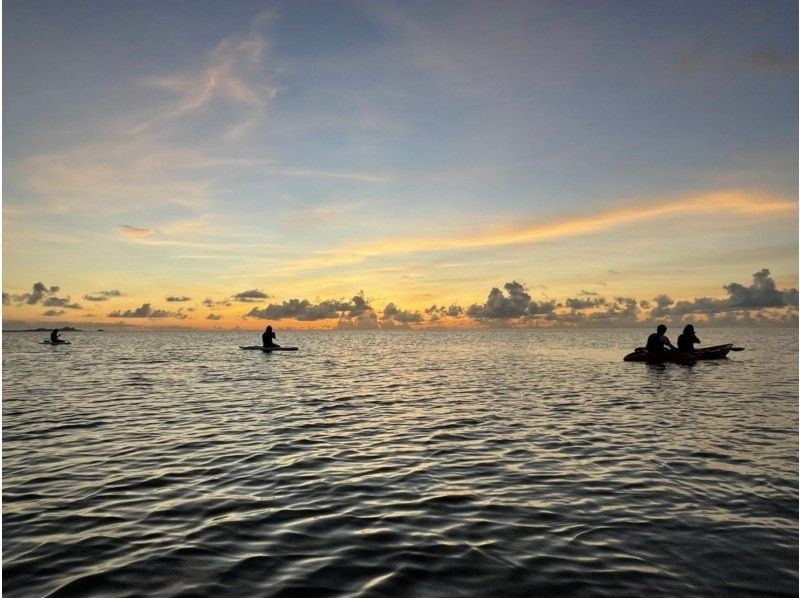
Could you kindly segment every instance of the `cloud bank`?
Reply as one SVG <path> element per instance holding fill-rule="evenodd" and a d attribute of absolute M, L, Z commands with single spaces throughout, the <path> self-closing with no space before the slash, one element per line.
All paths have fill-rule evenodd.
<path fill-rule="evenodd" d="M 485 302 L 472 304 L 465 308 L 455 303 L 447 306 L 435 304 L 421 312 L 404 310 L 390 301 L 379 314 L 361 292 L 348 301 L 331 299 L 314 303 L 306 299 L 293 299 L 261 308 L 254 307 L 244 317 L 277 321 L 285 319 L 305 322 L 335 319 L 338 328 L 380 328 L 440 326 L 467 323 L 494 326 L 628 327 L 663 322 L 675 324 L 685 320 L 712 325 L 789 324 L 797 321 L 798 289 L 778 289 L 767 268 L 755 273 L 749 285 L 733 282 L 721 286 L 728 296 L 720 299 L 702 297 L 676 302 L 664 293 L 647 300 L 624 296 L 604 297 L 593 291 L 580 290 L 575 297 L 568 297 L 562 304 L 552 300 L 535 300 L 525 285 L 517 281 L 505 282 L 502 290 L 497 287 L 491 288 Z"/>
<path fill-rule="evenodd" d="M 253 305 L 247 312 L 237 316 L 246 319 L 305 322 L 328 322 L 333 326 L 346 329 L 411 328 L 462 326 L 630 327 L 664 323 L 672 325 L 689 322 L 705 325 L 796 325 L 798 320 L 798 290 L 794 288 L 778 288 L 768 268 L 753 273 L 750 283 L 731 282 L 722 285 L 723 297 L 698 297 L 676 301 L 665 293 L 646 298 L 627 296 L 605 297 L 593 291 L 580 290 L 561 302 L 551 299 L 535 299 L 524 283 L 513 281 L 491 288 L 484 302 L 463 307 L 456 302 L 446 306 L 435 304 L 424 310 L 407 310 L 390 300 L 382 309 L 376 309 L 362 290 L 348 299 L 311 300 L 295 298 L 261 307 Z M 81 309 L 80 305 L 71 302 L 69 296 L 59 297 L 60 286 L 36 282 L 28 293 L 14 294 L 3 292 L 3 304 L 25 309 L 38 305 L 51 308 L 41 315 L 60 316 L 70 309 Z M 148 301 L 135 308 L 111 311 L 108 318 L 190 319 L 196 307 L 182 308 L 175 311 L 154 308 Z M 251 289 L 234 295 L 235 302 L 252 303 L 269 297 L 261 290 Z M 219 301 L 207 298 L 201 304 L 211 309 L 232 308 L 237 304 L 227 300 Z M 91 301 L 101 302 L 121 293 L 115 290 L 85 295 Z M 205 320 L 219 321 L 235 314 L 207 313 Z M 191 299 L 187 296 L 169 296 L 167 302 L 185 302 Z"/>

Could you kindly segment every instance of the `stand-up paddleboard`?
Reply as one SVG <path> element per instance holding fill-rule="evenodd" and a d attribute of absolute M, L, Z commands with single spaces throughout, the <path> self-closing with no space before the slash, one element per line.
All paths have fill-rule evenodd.
<path fill-rule="evenodd" d="M 261 350 L 265 352 L 284 351 L 297 351 L 299 347 L 283 347 L 285 346 L 277 347 L 250 346 L 240 346 L 241 349 L 248 350 Z"/>
<path fill-rule="evenodd" d="M 55 342 L 55 343 L 49 340 L 45 340 L 40 343 L 40 344 L 53 345 L 69 345 L 72 343 L 69 341 L 59 341 Z"/>

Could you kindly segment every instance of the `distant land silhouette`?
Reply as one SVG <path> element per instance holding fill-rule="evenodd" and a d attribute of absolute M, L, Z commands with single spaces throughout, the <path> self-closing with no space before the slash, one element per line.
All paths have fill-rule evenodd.
<path fill-rule="evenodd" d="M 53 330 L 53 327 L 40 327 L 38 328 L 25 329 L 11 330 L 7 330 L 5 329 L 1 332 L 49 332 Z M 83 330 L 71 327 L 63 327 L 57 329 L 61 332 L 79 332 Z"/>

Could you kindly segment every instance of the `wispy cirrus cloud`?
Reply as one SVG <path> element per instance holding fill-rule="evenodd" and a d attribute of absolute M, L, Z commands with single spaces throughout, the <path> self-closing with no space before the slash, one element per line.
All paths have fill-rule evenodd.
<path fill-rule="evenodd" d="M 273 18 L 268 12 L 254 19 L 249 33 L 225 38 L 198 65 L 168 76 L 146 78 L 130 91 L 132 97 L 141 99 L 141 89 L 169 94 L 161 103 L 141 101 L 147 111 L 134 125 L 130 123 L 129 111 L 122 111 L 110 120 L 98 140 L 90 141 L 75 135 L 75 146 L 62 151 L 38 153 L 5 165 L 5 173 L 11 187 L 33 193 L 48 201 L 25 206 L 7 203 L 3 211 L 18 209 L 24 217 L 39 213 L 89 211 L 93 214 L 129 212 L 145 206 L 163 207 L 170 204 L 195 209 L 206 207 L 211 201 L 214 174 L 234 168 L 263 168 L 272 161 L 249 155 L 240 155 L 225 143 L 226 138 L 235 138 L 264 123 L 268 107 L 278 89 L 267 81 L 265 62 L 269 54 L 270 42 L 264 31 Z M 206 142 L 198 145 L 191 136 L 202 126 Z"/>
<path fill-rule="evenodd" d="M 123 224 L 116 227 L 118 232 L 123 236 L 128 237 L 132 237 L 136 238 L 152 236 L 154 233 L 153 229 L 136 227 L 129 225 Z"/>
<path fill-rule="evenodd" d="M 773 48 L 760 48 L 753 51 L 746 56 L 744 62 L 745 66 L 762 73 L 775 74 L 796 73 L 798 68 L 798 59 L 796 55 L 791 55 L 783 53 Z"/>
<path fill-rule="evenodd" d="M 658 202 L 629 205 L 616 209 L 598 213 L 552 220 L 544 223 L 489 232 L 467 237 L 438 240 L 417 239 L 395 241 L 374 246 L 377 251 L 383 253 L 400 253 L 411 251 L 506 245 L 535 242 L 556 238 L 577 236 L 599 232 L 649 220 L 685 215 L 692 217 L 709 214 L 732 213 L 749 216 L 797 212 L 797 202 L 735 192 L 726 192 L 676 200 L 670 199 Z M 369 252 L 371 247 L 367 246 L 364 251 Z"/>
<path fill-rule="evenodd" d="M 427 237 L 398 238 L 357 246 L 343 247 L 326 253 L 319 258 L 312 258 L 293 266 L 315 268 L 322 264 L 332 265 L 353 264 L 372 257 L 439 251 L 468 250 L 479 248 L 527 244 L 604 232 L 643 222 L 682 218 L 696 219 L 705 216 L 733 216 L 743 218 L 754 218 L 796 214 L 798 207 L 795 201 L 761 194 L 739 191 L 724 191 L 678 198 L 666 198 L 661 200 L 631 204 L 593 213 L 550 219 L 544 222 L 491 229 L 476 234 L 434 238 Z"/>
<path fill-rule="evenodd" d="M 343 180 L 370 183 L 386 183 L 394 181 L 395 177 L 389 174 L 362 172 L 331 171 L 323 170 L 299 169 L 285 169 L 281 170 L 276 170 L 275 173 L 282 176 L 304 178 L 340 179 Z"/>
<path fill-rule="evenodd" d="M 238 108 L 234 111 L 227 111 L 223 133 L 225 137 L 236 138 L 264 121 L 268 107 L 279 89 L 262 81 L 265 59 L 270 51 L 270 43 L 261 31 L 273 18 L 273 14 L 264 12 L 254 22 L 248 36 L 226 38 L 210 53 L 203 66 L 186 72 L 164 77 L 154 77 L 142 81 L 148 86 L 165 91 L 176 98 L 163 107 L 161 111 L 133 128 L 132 133 L 137 134 L 149 132 L 156 128 L 167 126 L 213 109 L 217 104 L 232 104 Z"/>

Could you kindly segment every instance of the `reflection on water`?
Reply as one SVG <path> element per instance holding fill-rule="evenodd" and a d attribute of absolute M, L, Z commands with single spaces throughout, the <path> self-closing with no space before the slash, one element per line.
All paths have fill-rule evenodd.
<path fill-rule="evenodd" d="M 797 335 L 795 330 L 706 330 L 702 337 L 709 345 L 732 341 L 752 349 L 724 361 L 660 366 L 621 362 L 622 356 L 645 339 L 646 331 L 554 331 L 281 333 L 281 342 L 302 347 L 298 353 L 266 354 L 236 348 L 257 342 L 257 334 L 180 332 L 71 334 L 72 346 L 44 347 L 35 333 L 3 335 L 3 591 L 6 596 L 77 595 L 435 595 L 665 595 L 796 594 L 798 553 Z"/>

